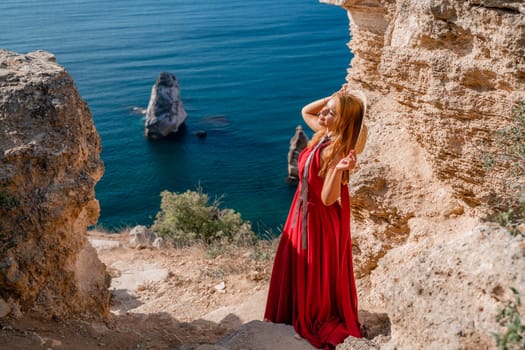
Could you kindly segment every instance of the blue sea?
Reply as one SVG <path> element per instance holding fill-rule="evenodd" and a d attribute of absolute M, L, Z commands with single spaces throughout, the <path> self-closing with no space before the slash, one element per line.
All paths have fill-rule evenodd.
<path fill-rule="evenodd" d="M 344 82 L 351 57 L 347 44 L 349 38 L 347 11 L 339 7 L 320 3 L 316 0 L 110 0 L 1 0 L 0 5 L 0 48 L 23 53 L 40 49 L 52 52 L 73 77 L 83 99 L 87 101 L 102 141 L 105 174 L 96 187 L 96 196 L 101 206 L 100 226 L 113 231 L 138 224 L 150 225 L 159 209 L 161 191 L 181 192 L 202 188 L 212 200 L 219 197 L 223 207 L 233 208 L 249 221 L 257 232 L 278 234 L 286 218 L 295 187 L 286 182 L 289 141 L 299 123 L 307 130 L 299 114 L 302 106 L 314 99 L 325 96 L 339 89 Z M 144 116 L 135 110 L 147 107 L 152 86 L 161 71 L 172 72 L 180 82 L 182 100 L 188 115 L 185 132 L 179 138 L 152 142 L 144 138 Z M 207 137 L 201 140 L 194 133 L 207 131 Z"/>

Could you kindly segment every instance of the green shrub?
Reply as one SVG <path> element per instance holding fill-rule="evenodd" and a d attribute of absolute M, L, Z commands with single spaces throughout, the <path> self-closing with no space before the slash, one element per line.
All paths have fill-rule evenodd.
<path fill-rule="evenodd" d="M 508 301 L 506 305 L 498 314 L 496 318 L 500 325 L 505 329 L 503 333 L 492 333 L 496 341 L 496 344 L 500 350 L 525 350 L 525 325 L 522 321 L 519 309 L 521 305 L 520 293 L 515 288 L 511 288 L 514 295 L 514 300 Z"/>
<path fill-rule="evenodd" d="M 187 245 L 197 242 L 203 242 L 207 245 L 218 242 L 224 242 L 240 244 L 253 244 L 257 239 L 255 234 L 252 230 L 249 222 L 243 221 L 240 214 L 231 209 L 220 209 L 220 201 L 216 200 L 208 206 L 208 196 L 200 189 L 196 191 L 188 191 L 179 194 L 167 191 L 161 192 L 161 209 L 157 214 L 151 229 L 159 234 L 170 239 L 177 245 Z"/>

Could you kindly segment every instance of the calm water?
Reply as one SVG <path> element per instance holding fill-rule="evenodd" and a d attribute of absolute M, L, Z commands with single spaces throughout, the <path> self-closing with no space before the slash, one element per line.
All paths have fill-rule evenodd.
<path fill-rule="evenodd" d="M 101 207 L 100 225 L 115 230 L 125 225 L 150 224 L 159 208 L 160 192 L 194 190 L 199 186 L 213 198 L 221 196 L 224 207 L 234 208 L 260 232 L 269 229 L 278 232 L 285 219 L 295 188 L 286 182 L 289 140 L 294 134 L 296 125 L 301 124 L 300 109 L 307 102 L 337 90 L 344 81 L 351 56 L 346 45 L 349 39 L 347 14 L 342 8 L 319 3 L 315 0 L 156 0 L 66 0 L 1 0 L 0 5 L 0 47 L 22 53 L 42 49 L 55 53 L 58 62 L 72 74 L 82 96 L 88 103 L 103 144 L 104 176 L 95 188 Z M 177 140 L 150 142 L 144 138 L 144 116 L 133 112 L 133 107 L 147 107 L 152 85 L 160 71 L 170 71 L 176 75 L 181 85 L 181 96 L 188 115 L 185 134 Z M 200 130 L 208 131 L 207 139 L 199 139 L 194 134 Z"/>

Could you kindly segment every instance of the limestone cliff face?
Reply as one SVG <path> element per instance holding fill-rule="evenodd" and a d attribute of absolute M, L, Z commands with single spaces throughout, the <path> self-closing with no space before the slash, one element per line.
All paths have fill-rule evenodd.
<path fill-rule="evenodd" d="M 495 151 L 494 131 L 509 123 L 515 103 L 525 99 L 525 4 L 520 0 L 320 0 L 344 8 L 348 11 L 351 39 L 348 46 L 354 55 L 347 77 L 350 87 L 365 90 L 370 101 L 368 117 L 369 133 L 368 143 L 352 181 L 354 258 L 363 308 L 387 313 L 392 323 L 392 338 L 383 348 L 418 349 L 472 349 L 496 347 L 490 333 L 500 330 L 495 320 L 497 311 L 510 296 L 510 286 L 525 292 L 525 270 L 523 238 L 515 238 L 482 224 L 480 219 L 503 198 L 511 194 L 512 189 L 500 180 L 506 169 L 484 169 L 483 153 Z"/>
<path fill-rule="evenodd" d="M 35 311 L 49 317 L 82 314 L 94 316 L 106 315 L 108 309 L 109 295 L 104 283 L 105 267 L 98 259 L 94 250 L 87 242 L 85 235 L 87 226 L 96 223 L 99 213 L 99 206 L 94 196 L 94 186 L 103 174 L 103 165 L 100 159 L 101 144 L 87 105 L 81 98 L 71 77 L 55 60 L 51 54 L 41 51 L 22 55 L 7 51 L 0 50 L 0 275 L 0 297 L 9 303 L 13 312 Z"/>
<path fill-rule="evenodd" d="M 499 186 L 483 167 L 483 151 L 489 151 L 494 131 L 510 120 L 513 106 L 517 101 L 525 99 L 525 4 L 521 1 L 469 0 L 465 1 L 445 0 L 390 0 L 348 0 L 335 2 L 347 8 L 350 18 L 352 39 L 349 45 L 355 56 L 348 77 L 351 84 L 368 90 L 374 99 L 370 119 L 380 122 L 386 118 L 383 114 L 397 114 L 397 123 L 405 128 L 409 136 L 424 152 L 433 176 L 451 187 L 453 196 L 469 206 L 476 206 L 491 201 L 506 189 Z M 479 149 L 482 142 L 488 149 Z"/>

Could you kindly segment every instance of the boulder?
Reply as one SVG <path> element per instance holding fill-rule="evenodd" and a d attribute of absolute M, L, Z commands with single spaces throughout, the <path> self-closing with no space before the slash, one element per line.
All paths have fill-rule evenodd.
<path fill-rule="evenodd" d="M 294 135 L 290 140 L 290 145 L 288 155 L 288 181 L 292 183 L 297 183 L 299 178 L 298 173 L 298 158 L 300 153 L 306 146 L 309 140 L 300 124 L 296 127 L 296 131 Z"/>
<path fill-rule="evenodd" d="M 145 134 L 148 138 L 162 138 L 178 132 L 181 126 L 185 122 L 187 115 L 183 107 L 182 101 L 180 97 L 180 91 L 179 84 L 174 74 L 167 72 L 161 72 L 158 77 L 152 89 L 150 100 L 146 111 Z"/>
<path fill-rule="evenodd" d="M 129 233 L 130 238 L 129 241 L 130 246 L 136 248 L 145 248 L 151 246 L 156 237 L 154 233 L 147 227 L 142 225 L 134 226 Z"/>
<path fill-rule="evenodd" d="M 106 316 L 109 311 L 109 293 L 104 283 L 105 268 L 86 238 L 87 227 L 96 223 L 99 215 L 99 205 L 94 195 L 94 186 L 103 174 L 103 164 L 100 158 L 101 143 L 86 102 L 82 100 L 70 75 L 58 64 L 51 53 L 40 51 L 23 54 L 0 50 L 0 282 L 0 297 L 8 301 L 10 305 L 19 305 L 22 313 L 30 310 L 46 317 L 65 317 L 76 314 L 93 317 Z"/>
<path fill-rule="evenodd" d="M 90 245 L 98 251 L 107 250 L 111 250 L 116 249 L 121 247 L 121 245 L 118 241 L 99 239 L 89 239 Z"/>
<path fill-rule="evenodd" d="M 168 247 L 168 245 L 166 241 L 165 241 L 163 237 L 157 237 L 153 240 L 152 245 L 153 247 L 159 249 L 163 249 Z"/>
<path fill-rule="evenodd" d="M 270 350 L 281 349 L 296 350 L 311 350 L 315 349 L 309 342 L 295 335 L 296 333 L 291 325 L 279 324 L 254 320 L 243 325 L 235 332 L 219 341 L 218 345 L 230 350 L 242 350 L 247 349 Z"/>

